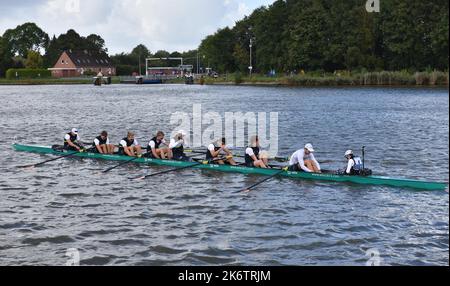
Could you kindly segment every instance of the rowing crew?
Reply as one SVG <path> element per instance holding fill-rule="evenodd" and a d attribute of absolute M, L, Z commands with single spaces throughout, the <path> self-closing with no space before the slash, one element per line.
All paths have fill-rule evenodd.
<path fill-rule="evenodd" d="M 164 159 L 184 161 L 192 160 L 184 152 L 184 148 L 186 132 L 179 130 L 167 145 L 163 131 L 158 131 L 155 137 L 152 138 L 148 144 L 146 154 L 142 154 L 142 148 L 137 141 L 133 132 L 128 132 L 127 136 L 120 141 L 118 154 L 133 157 L 140 157 L 144 156 L 156 159 Z M 307 144 L 302 148 L 295 152 L 290 158 L 288 170 L 291 171 L 311 173 L 322 173 L 321 167 L 314 155 L 315 150 L 311 144 Z M 252 136 L 250 140 L 250 144 L 245 153 L 245 166 L 256 168 L 270 168 L 268 152 L 261 150 L 258 136 Z M 234 166 L 239 165 L 233 160 L 233 155 L 226 143 L 224 137 L 209 145 L 206 154 L 206 160 L 218 164 L 228 164 Z M 93 152 L 104 154 L 114 154 L 115 146 L 109 142 L 108 133 L 104 130 L 99 136 L 94 139 L 92 146 Z M 356 157 L 350 149 L 345 154 L 348 164 L 344 171 L 340 171 L 340 173 L 350 175 L 360 175 L 365 171 L 360 157 Z M 64 145 L 65 149 L 73 151 L 82 151 L 86 150 L 82 144 L 80 139 L 78 130 L 75 127 L 71 132 L 67 133 L 64 138 Z"/>
<path fill-rule="evenodd" d="M 158 131 L 156 135 L 149 142 L 147 148 L 147 153 L 143 155 L 143 149 L 136 139 L 134 132 L 128 132 L 127 136 L 122 139 L 119 144 L 118 154 L 133 157 L 141 157 L 143 156 L 158 159 L 170 159 L 184 161 L 189 161 L 189 159 L 184 152 L 184 148 L 186 132 L 180 130 L 175 135 L 168 145 L 165 139 L 165 135 L 162 131 Z M 111 145 L 108 137 L 108 133 L 104 131 L 93 140 L 92 147 L 88 149 L 85 148 L 82 143 L 80 138 L 78 129 L 74 128 L 64 136 L 64 149 L 71 151 L 83 152 L 87 150 L 90 150 L 95 153 L 106 154 L 115 154 L 115 147 L 112 143 Z"/>

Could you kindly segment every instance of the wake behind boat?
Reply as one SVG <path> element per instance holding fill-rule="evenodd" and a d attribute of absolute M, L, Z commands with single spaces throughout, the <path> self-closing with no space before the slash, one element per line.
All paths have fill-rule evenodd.
<path fill-rule="evenodd" d="M 204 162 L 201 164 L 193 164 L 192 162 L 171 160 L 166 160 L 143 157 L 133 159 L 133 163 L 152 165 L 167 166 L 183 168 L 191 167 L 197 169 L 201 169 L 224 172 L 247 174 L 253 174 L 267 176 L 277 176 L 298 179 L 351 183 L 365 185 L 382 185 L 394 187 L 409 188 L 420 190 L 446 190 L 448 184 L 443 182 L 434 182 L 376 176 L 353 176 L 328 173 L 311 173 L 296 171 L 291 171 L 286 168 L 274 168 L 270 169 L 248 167 L 244 166 L 221 165 Z M 17 151 L 41 154 L 48 154 L 61 156 L 65 156 L 67 152 L 47 146 L 38 146 L 17 144 L 13 144 L 13 148 Z M 110 154 L 105 154 L 89 152 L 74 152 L 71 156 L 84 158 L 123 162 L 131 160 L 129 156 Z"/>

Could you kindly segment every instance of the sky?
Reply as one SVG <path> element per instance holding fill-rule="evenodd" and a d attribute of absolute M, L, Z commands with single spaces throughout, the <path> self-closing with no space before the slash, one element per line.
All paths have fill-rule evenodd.
<path fill-rule="evenodd" d="M 104 38 L 110 54 L 129 52 L 136 46 L 141 43 L 145 45 L 154 53 L 158 50 L 177 51 L 184 51 L 196 49 L 203 38 L 226 26 L 232 27 L 236 21 L 251 13 L 255 9 L 264 5 L 270 5 L 275 0 L 94 0 L 0 0 L 0 36 L 7 30 L 27 22 L 34 22 L 51 37 L 60 35 L 70 29 L 74 29 L 81 35 L 98 34 Z"/>

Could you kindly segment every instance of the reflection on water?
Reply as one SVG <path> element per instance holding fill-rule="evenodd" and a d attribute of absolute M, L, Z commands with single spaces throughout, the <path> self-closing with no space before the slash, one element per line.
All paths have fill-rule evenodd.
<path fill-rule="evenodd" d="M 114 86 L 96 88 L 89 86 L 74 86 L 0 87 L 1 140 L 0 153 L 2 159 L 0 185 L 0 265 L 66 265 L 68 248 L 77 248 L 83 265 L 366 265 L 366 250 L 377 249 L 385 264 L 448 265 L 449 235 L 448 231 L 449 209 L 448 192 L 421 192 L 376 186 L 372 187 L 323 182 L 299 181 L 281 178 L 266 183 L 246 196 L 232 192 L 258 181 L 261 177 L 193 170 L 185 170 L 137 182 L 126 179 L 131 176 L 165 169 L 131 164 L 101 176 L 97 171 L 110 167 L 115 163 L 74 159 L 56 161 L 32 170 L 18 170 L 15 166 L 44 160 L 50 157 L 14 152 L 10 146 L 15 136 L 22 143 L 50 145 L 61 142 L 62 135 L 71 127 L 79 127 L 85 140 L 91 140 L 100 130 L 107 129 L 112 139 L 118 142 L 128 129 L 135 130 L 143 143 L 158 129 L 168 130 L 170 115 L 177 111 L 192 113 L 192 104 L 202 104 L 203 110 L 219 112 L 279 112 L 280 155 L 286 156 L 305 143 L 313 142 L 319 159 L 333 161 L 322 167 L 329 169 L 343 168 L 343 152 L 349 148 L 357 150 L 363 145 L 367 146 L 366 163 L 379 174 L 443 181 L 448 181 L 449 104 L 447 91 L 435 89 L 331 88 L 294 88 L 222 87 L 173 85 L 167 86 Z"/>

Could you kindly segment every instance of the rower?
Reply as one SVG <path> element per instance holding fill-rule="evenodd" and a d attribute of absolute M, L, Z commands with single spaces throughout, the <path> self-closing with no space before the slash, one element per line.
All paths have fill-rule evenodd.
<path fill-rule="evenodd" d="M 64 136 L 64 149 L 71 151 L 77 151 L 79 152 L 84 150 L 84 148 L 81 142 L 78 129 L 77 128 L 73 128 L 71 131 Z"/>
<path fill-rule="evenodd" d="M 321 169 L 319 164 L 315 158 L 313 153 L 315 152 L 314 148 L 313 148 L 312 144 L 306 144 L 304 148 L 297 151 L 291 156 L 289 170 L 292 171 L 297 171 L 311 173 L 321 173 Z"/>
<path fill-rule="evenodd" d="M 360 157 L 355 157 L 355 156 L 352 150 L 349 150 L 345 152 L 345 157 L 348 161 L 347 167 L 344 174 L 354 176 L 360 175 L 362 170 L 363 170 L 363 165 L 362 161 Z"/>
<path fill-rule="evenodd" d="M 102 131 L 100 135 L 95 138 L 93 142 L 93 150 L 95 153 L 106 154 L 113 154 L 114 152 L 115 146 L 112 144 L 110 144 L 107 131 Z"/>
<path fill-rule="evenodd" d="M 173 160 L 184 161 L 191 161 L 191 159 L 185 155 L 184 151 L 185 137 L 187 135 L 185 131 L 181 130 L 180 129 L 170 141 L 169 148 L 171 151 L 173 158 Z"/>
<path fill-rule="evenodd" d="M 246 149 L 245 154 L 245 163 L 247 167 L 266 168 L 268 168 L 268 157 L 266 153 L 261 151 L 260 149 L 259 138 L 258 136 L 252 136 L 250 142 L 250 146 Z"/>
<path fill-rule="evenodd" d="M 155 137 L 152 138 L 149 143 L 147 149 L 147 156 L 152 158 L 159 159 L 164 159 L 168 158 L 169 160 L 173 158 L 171 150 L 167 147 L 161 147 L 161 145 L 165 145 L 167 146 L 165 139 L 164 140 L 165 135 L 162 131 L 158 131 Z"/>
<path fill-rule="evenodd" d="M 233 157 L 232 153 L 228 148 L 226 145 L 226 140 L 225 138 L 221 138 L 221 139 L 214 142 L 208 146 L 208 150 L 206 154 L 206 160 L 211 163 L 213 161 L 217 164 L 221 165 L 228 164 L 234 166 L 238 165 L 237 164 L 233 159 Z M 220 160 L 216 161 L 219 157 L 219 155 L 226 155 L 226 159 L 224 160 Z"/>
<path fill-rule="evenodd" d="M 133 157 L 142 157 L 141 153 L 142 151 L 141 147 L 135 138 L 135 134 L 132 132 L 128 132 L 127 137 L 123 138 L 120 142 L 119 150 L 119 154 L 128 156 Z"/>

